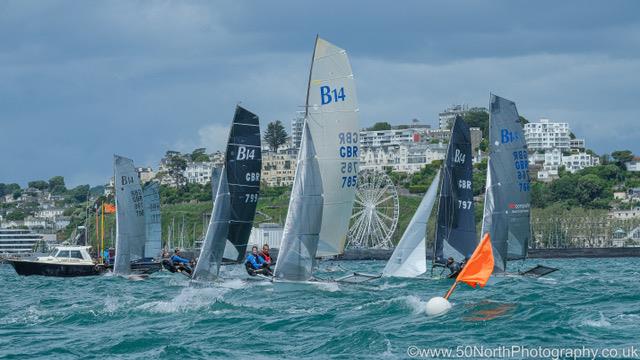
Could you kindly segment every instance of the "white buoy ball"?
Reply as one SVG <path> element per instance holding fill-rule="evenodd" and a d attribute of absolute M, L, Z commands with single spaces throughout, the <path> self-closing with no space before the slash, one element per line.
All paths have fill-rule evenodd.
<path fill-rule="evenodd" d="M 434 297 L 429 300 L 426 305 L 426 311 L 427 315 L 432 316 L 440 315 L 448 312 L 451 308 L 451 303 L 446 299 L 442 297 Z"/>

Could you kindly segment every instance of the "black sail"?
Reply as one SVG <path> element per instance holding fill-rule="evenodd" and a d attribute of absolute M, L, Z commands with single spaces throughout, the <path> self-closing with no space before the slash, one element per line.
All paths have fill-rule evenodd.
<path fill-rule="evenodd" d="M 483 234 L 489 232 L 494 250 L 495 266 L 495 271 L 505 271 L 507 260 L 522 259 L 526 257 L 528 245 L 531 236 L 530 219 L 530 202 L 531 202 L 528 167 L 528 154 L 522 126 L 515 103 L 495 95 L 491 95 L 490 106 L 490 116 L 489 139 L 490 152 L 487 173 L 487 183 L 483 221 Z"/>
<path fill-rule="evenodd" d="M 472 178 L 472 154 L 470 132 L 468 125 L 463 121 L 461 117 L 457 117 L 453 125 L 446 158 L 443 168 L 438 211 L 434 257 L 436 263 L 445 264 L 447 257 L 453 257 L 457 262 L 472 254 L 478 243 L 474 217 Z"/>
<path fill-rule="evenodd" d="M 252 227 L 259 195 L 261 167 L 262 160 L 261 155 L 261 136 L 258 116 L 241 107 L 237 106 L 229 136 L 226 154 L 226 174 L 230 194 L 231 214 L 229 226 L 228 239 L 233 245 L 237 253 L 237 258 L 231 260 L 243 261 Z"/>

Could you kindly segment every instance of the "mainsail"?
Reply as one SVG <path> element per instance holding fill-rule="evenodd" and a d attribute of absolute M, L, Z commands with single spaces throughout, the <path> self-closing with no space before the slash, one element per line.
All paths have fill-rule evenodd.
<path fill-rule="evenodd" d="M 522 126 L 515 103 L 495 95 L 491 95 L 490 108 L 489 140 L 490 150 L 487 172 L 487 180 L 483 221 L 482 234 L 489 232 L 494 249 L 495 265 L 496 271 L 505 271 L 507 260 L 522 259 L 526 257 L 527 249 L 531 234 L 530 221 L 530 190 L 528 168 L 528 154 Z"/>
<path fill-rule="evenodd" d="M 156 182 L 151 182 L 143 188 L 144 215 L 145 219 L 146 239 L 143 258 L 152 258 L 159 257 L 161 250 L 161 218 L 160 205 L 159 184 Z"/>
<path fill-rule="evenodd" d="M 211 216 L 198 260 L 192 276 L 193 279 L 202 280 L 213 280 L 218 276 L 229 231 L 229 227 L 231 215 L 231 205 L 229 189 L 226 173 L 226 167 L 223 167 L 217 182 L 217 186 L 212 185 L 215 198 Z M 212 182 L 215 180 L 216 170 L 214 170 L 212 176 Z"/>
<path fill-rule="evenodd" d="M 433 208 L 437 195 L 438 186 L 440 182 L 440 170 L 436 175 L 409 224 L 402 237 L 386 265 L 382 274 L 384 276 L 407 277 L 416 277 L 426 272 L 426 236 L 428 220 Z"/>
<path fill-rule="evenodd" d="M 449 256 L 459 262 L 472 254 L 478 243 L 475 226 L 472 181 L 472 156 L 469 126 L 458 116 L 453 125 L 442 177 L 436 232 L 436 239 L 434 249 L 434 263 L 444 264 Z"/>
<path fill-rule="evenodd" d="M 228 140 L 224 166 L 218 177 L 216 168 L 212 173 L 212 182 L 219 178 L 216 184 L 212 183 L 212 187 L 215 198 L 210 221 L 195 270 L 193 275 L 193 279 L 211 279 L 217 277 L 223 257 L 231 256 L 233 261 L 241 261 L 244 257 L 256 209 L 259 193 L 261 162 L 261 153 L 259 120 L 256 115 L 237 105 Z"/>
<path fill-rule="evenodd" d="M 324 192 L 323 219 L 317 255 L 326 256 L 341 254 L 344 250 L 357 182 L 359 151 L 358 106 L 354 78 L 346 51 L 318 37 L 316 40 L 308 85 L 305 120 L 314 141 Z"/>
<path fill-rule="evenodd" d="M 228 140 L 225 161 L 226 175 L 222 177 L 227 179 L 230 194 L 231 212 L 228 239 L 237 253 L 233 260 L 241 262 L 245 255 L 255 215 L 260 189 L 260 179 L 262 162 L 261 151 L 261 138 L 259 120 L 258 116 L 237 105 Z"/>
<path fill-rule="evenodd" d="M 297 161 L 297 166 L 278 259 L 274 274 L 276 278 L 294 281 L 306 281 L 312 277 L 314 262 L 317 250 L 323 215 L 323 191 L 320 170 L 311 133 L 307 122 L 305 122 L 302 139 Z"/>
<path fill-rule="evenodd" d="M 116 243 L 114 269 L 114 274 L 129 274 L 131 269 L 130 264 L 131 260 L 143 257 L 145 245 L 145 220 L 143 194 L 137 174 L 132 160 L 120 156 L 114 155 L 114 173 L 116 208 Z"/>

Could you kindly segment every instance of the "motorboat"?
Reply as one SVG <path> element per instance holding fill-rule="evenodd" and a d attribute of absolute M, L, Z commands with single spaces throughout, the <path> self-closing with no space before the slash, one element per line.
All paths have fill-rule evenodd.
<path fill-rule="evenodd" d="M 19 275 L 27 276 L 32 275 L 63 277 L 88 276 L 99 275 L 105 271 L 104 265 L 96 263 L 91 257 L 89 252 L 90 246 L 63 246 L 56 246 L 52 252 L 47 256 L 27 259 L 8 258 L 7 262 L 11 264 Z"/>

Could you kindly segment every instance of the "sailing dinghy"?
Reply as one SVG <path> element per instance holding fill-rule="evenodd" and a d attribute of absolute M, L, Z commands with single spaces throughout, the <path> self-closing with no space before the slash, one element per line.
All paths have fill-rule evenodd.
<path fill-rule="evenodd" d="M 529 242 L 531 238 L 530 213 L 531 202 L 527 147 L 521 122 L 515 103 L 495 95 L 491 94 L 490 103 L 489 142 L 489 158 L 487 168 L 487 175 L 482 230 L 482 234 L 490 234 L 495 260 L 495 273 L 506 272 L 508 260 L 524 260 L 527 254 Z M 557 269 L 539 265 L 520 274 L 537 277 L 549 274 Z"/>
<path fill-rule="evenodd" d="M 473 174 L 471 140 L 469 127 L 459 115 L 454 122 L 443 170 L 439 201 L 432 268 L 439 266 L 446 266 L 447 258 L 452 258 L 459 263 L 469 258 L 478 245 L 475 222 L 472 180 Z"/>
<path fill-rule="evenodd" d="M 354 78 L 346 51 L 317 36 L 314 49 L 307 90 L 303 136 L 298 156 L 296 173 L 278 259 L 274 273 L 275 280 L 301 282 L 314 280 L 313 273 L 316 257 L 337 255 L 343 253 L 357 184 L 359 148 L 358 109 Z"/>
<path fill-rule="evenodd" d="M 210 219 L 199 257 L 192 276 L 193 280 L 211 281 L 218 278 L 223 259 L 227 259 L 234 263 L 243 262 L 245 255 L 258 201 L 260 189 L 260 175 L 262 159 L 259 120 L 258 116 L 237 105 L 228 139 L 224 167 L 220 170 L 214 169 L 212 173 L 212 183 L 214 203 Z"/>
<path fill-rule="evenodd" d="M 113 268 L 113 274 L 126 276 L 132 274 L 132 269 L 131 260 L 143 259 L 145 246 L 146 237 L 143 192 L 132 160 L 118 155 L 114 155 L 114 171 L 116 214 L 116 235 L 115 258 Z"/>

